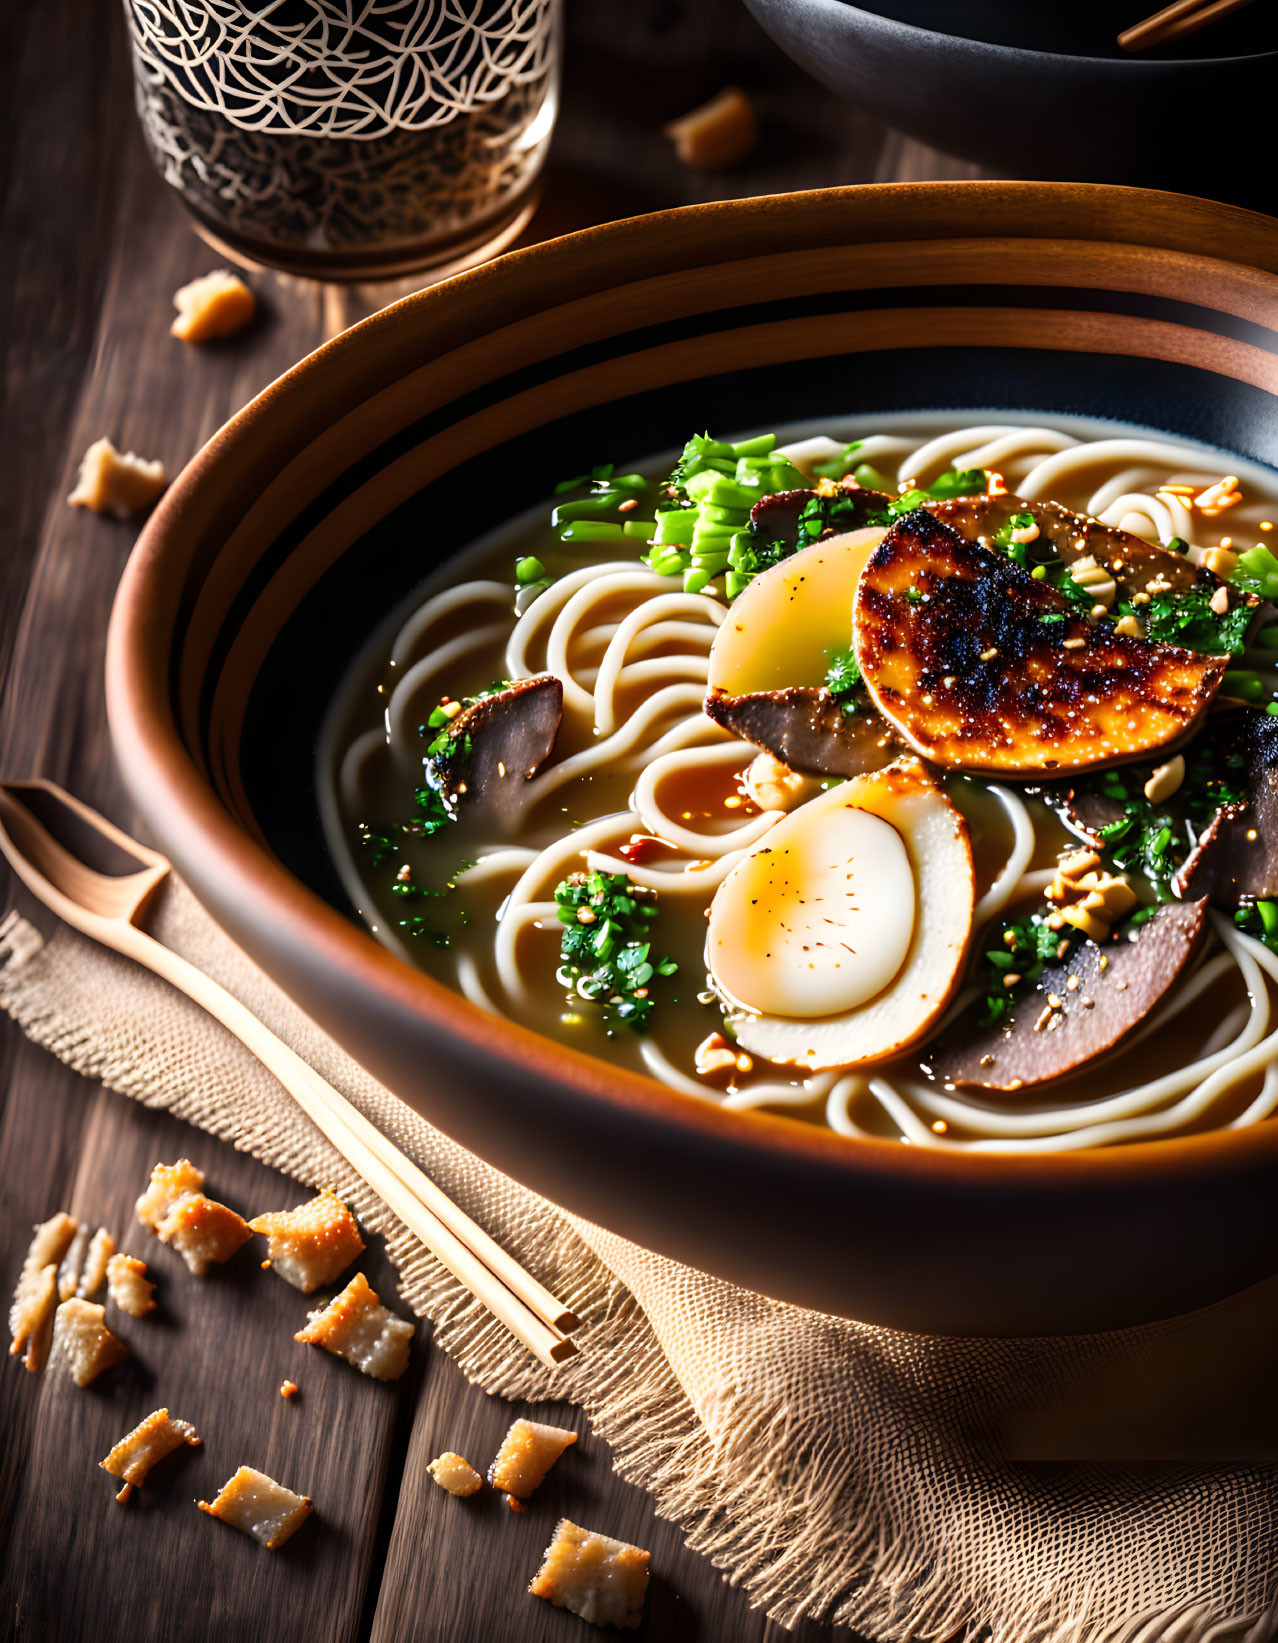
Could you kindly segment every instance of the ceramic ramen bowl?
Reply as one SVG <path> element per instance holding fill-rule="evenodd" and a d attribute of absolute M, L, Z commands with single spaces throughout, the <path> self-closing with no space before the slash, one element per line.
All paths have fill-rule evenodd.
<path fill-rule="evenodd" d="M 402 301 L 328 344 L 264 392 L 212 440 L 171 487 L 142 534 L 121 584 L 108 643 L 109 707 L 118 758 L 152 832 L 208 907 L 259 964 L 384 1083 L 457 1140 L 554 1201 L 671 1257 L 792 1302 L 908 1329 L 965 1333 L 1063 1332 L 1121 1325 L 1195 1307 L 1261 1278 L 1278 1266 L 1278 1123 L 1057 1155 L 993 1156 L 849 1138 L 783 1117 L 721 1109 L 488 1014 L 383 949 L 352 915 L 325 850 L 316 796 L 315 740 L 338 679 L 379 621 L 448 554 L 532 503 L 583 448 L 631 455 L 668 446 L 672 429 L 761 427 L 872 411 L 997 410 L 1102 417 L 1164 431 L 1278 467 L 1278 224 L 1228 206 L 1107 186 L 973 183 L 869 187 L 695 207 L 611 225 L 516 254 Z"/>

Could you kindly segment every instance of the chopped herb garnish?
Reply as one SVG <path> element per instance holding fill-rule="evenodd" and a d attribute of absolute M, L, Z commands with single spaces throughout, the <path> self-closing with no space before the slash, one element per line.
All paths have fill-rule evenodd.
<path fill-rule="evenodd" d="M 1035 914 L 1020 920 L 1003 924 L 997 931 L 997 944 L 984 953 L 988 970 L 983 1025 L 993 1025 L 1007 1013 L 1015 996 L 1024 989 L 1037 983 L 1048 964 L 1066 956 L 1069 950 L 1080 937 L 1080 933 L 1069 926 L 1055 931 L 1045 923 L 1046 914 Z"/>
<path fill-rule="evenodd" d="M 912 489 L 894 498 L 887 511 L 888 519 L 897 519 L 930 501 L 948 499 L 984 492 L 988 482 L 987 471 L 980 469 L 965 470 L 948 470 L 926 487 Z M 886 480 L 883 485 L 871 487 L 893 489 Z M 860 478 L 860 468 L 857 472 L 858 483 L 864 483 Z"/>
<path fill-rule="evenodd" d="M 562 926 L 560 982 L 581 997 L 600 1005 L 605 1023 L 623 1023 L 636 1032 L 645 1032 L 653 1005 L 651 984 L 656 976 L 670 976 L 678 967 L 670 958 L 652 959 L 648 930 L 658 911 L 656 893 L 635 884 L 626 874 L 597 872 L 570 875 L 554 892 Z"/>
<path fill-rule="evenodd" d="M 414 789 L 414 801 L 421 814 L 418 820 L 423 836 L 432 836 L 454 819 L 442 792 L 434 786 L 422 785 Z"/>
<path fill-rule="evenodd" d="M 547 578 L 546 568 L 540 559 L 535 556 L 526 556 L 516 562 L 515 571 L 516 583 L 522 588 Z"/>
<path fill-rule="evenodd" d="M 1278 600 L 1278 560 L 1268 548 L 1258 545 L 1241 553 L 1230 580 L 1234 586 L 1244 591 L 1257 594 L 1260 598 L 1271 601 Z"/>
<path fill-rule="evenodd" d="M 1246 903 L 1238 908 L 1234 916 L 1236 926 L 1245 933 L 1262 942 L 1270 951 L 1278 953 L 1278 902 L 1267 900 Z"/>
<path fill-rule="evenodd" d="M 396 857 L 399 850 L 398 842 L 388 833 L 374 829 L 366 824 L 360 824 L 357 830 L 357 836 L 368 853 L 368 860 L 371 868 L 376 869 Z"/>
<path fill-rule="evenodd" d="M 825 683 L 825 688 L 833 699 L 840 704 L 845 714 L 852 714 L 865 705 L 867 697 L 861 673 L 852 649 L 831 652 Z"/>
<path fill-rule="evenodd" d="M 843 479 L 855 466 L 855 455 L 862 447 L 864 441 L 856 440 L 844 446 L 838 456 L 823 462 L 817 462 L 812 465 L 812 472 L 818 477 L 828 478 L 837 481 Z"/>
<path fill-rule="evenodd" d="M 1186 771 L 1183 782 L 1169 801 L 1158 806 L 1144 796 L 1144 776 L 1128 767 L 1107 771 L 1096 777 L 1080 779 L 1078 785 L 1098 792 L 1124 807 L 1120 816 L 1097 830 L 1103 851 L 1116 871 L 1143 874 L 1156 889 L 1172 880 L 1188 855 L 1192 837 L 1198 836 L 1222 806 L 1240 802 L 1245 794 L 1234 782 L 1243 772 L 1245 761 L 1239 753 L 1219 753 L 1205 737 L 1185 753 Z"/>
<path fill-rule="evenodd" d="M 1134 614 L 1143 622 L 1146 636 L 1152 640 L 1176 645 L 1202 653 L 1242 656 L 1245 646 L 1245 636 L 1254 613 L 1251 607 L 1241 602 L 1221 615 L 1212 610 L 1209 593 L 1201 589 L 1192 588 L 1178 593 L 1166 593 L 1155 596 L 1141 607 L 1123 599 L 1115 608 L 1118 615 Z"/>

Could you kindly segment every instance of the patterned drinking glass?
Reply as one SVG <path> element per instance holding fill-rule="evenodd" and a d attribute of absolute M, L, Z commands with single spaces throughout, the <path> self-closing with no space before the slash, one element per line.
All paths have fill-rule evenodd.
<path fill-rule="evenodd" d="M 557 110 L 562 0 L 124 0 L 132 49 L 137 110 L 152 157 L 206 238 L 239 260 L 332 279 L 368 279 L 422 270 L 454 271 L 494 254 L 512 241 L 530 217 Z"/>

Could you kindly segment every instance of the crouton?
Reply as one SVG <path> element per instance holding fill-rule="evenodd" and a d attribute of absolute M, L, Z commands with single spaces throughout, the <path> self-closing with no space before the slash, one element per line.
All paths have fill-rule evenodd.
<path fill-rule="evenodd" d="M 139 1222 L 154 1232 L 180 1197 L 203 1190 L 204 1173 L 187 1159 L 182 1158 L 170 1165 L 158 1163 L 153 1167 L 147 1189 L 137 1201 L 136 1210 Z"/>
<path fill-rule="evenodd" d="M 98 1292 L 106 1281 L 109 1264 L 115 1253 L 116 1246 L 113 1236 L 104 1228 L 98 1228 L 89 1244 L 75 1293 L 81 1298 L 90 1298 Z"/>
<path fill-rule="evenodd" d="M 66 1300 L 75 1295 L 87 1252 L 90 1233 L 88 1225 L 78 1224 L 58 1269 L 57 1280 L 57 1289 L 59 1300 Z"/>
<path fill-rule="evenodd" d="M 334 1281 L 366 1248 L 354 1216 L 343 1201 L 330 1192 L 322 1192 L 312 1200 L 292 1210 L 262 1214 L 247 1223 L 252 1231 L 268 1237 L 267 1256 L 269 1265 L 290 1284 L 307 1294 Z"/>
<path fill-rule="evenodd" d="M 202 1441 L 191 1424 L 183 1420 L 171 1418 L 166 1407 L 153 1412 L 114 1446 L 106 1458 L 99 1463 L 101 1468 L 122 1481 L 123 1485 L 115 1499 L 122 1504 L 127 1501 L 133 1489 L 142 1485 L 151 1468 L 168 1454 L 183 1445 L 198 1446 Z"/>
<path fill-rule="evenodd" d="M 107 1266 L 108 1297 L 119 1309 L 134 1317 L 141 1317 L 154 1310 L 157 1304 L 154 1298 L 155 1284 L 146 1278 L 147 1266 L 141 1259 L 122 1253 L 111 1256 Z"/>
<path fill-rule="evenodd" d="M 568 1430 L 520 1418 L 513 1422 L 489 1470 L 489 1481 L 494 1487 L 521 1499 L 527 1498 L 539 1485 L 566 1448 L 577 1442 L 577 1433 Z"/>
<path fill-rule="evenodd" d="M 162 462 L 142 459 L 132 452 L 121 454 L 108 438 L 102 438 L 90 446 L 82 460 L 74 488 L 67 499 L 70 505 L 125 519 L 149 506 L 167 486 L 167 476 Z"/>
<path fill-rule="evenodd" d="M 248 1534 L 269 1549 L 277 1549 L 289 1539 L 313 1511 L 313 1501 L 308 1497 L 299 1495 L 252 1468 L 242 1465 L 221 1489 L 213 1502 L 197 1501 L 199 1509 Z"/>
<path fill-rule="evenodd" d="M 252 1235 L 246 1222 L 233 1210 L 197 1192 L 179 1198 L 155 1230 L 162 1242 L 176 1249 L 193 1275 L 204 1276 L 212 1264 L 225 1262 Z"/>
<path fill-rule="evenodd" d="M 11 1305 L 9 1321 L 12 1339 L 9 1355 L 24 1354 L 23 1361 L 28 1370 L 37 1372 L 43 1368 L 48 1355 L 52 1320 L 57 1300 L 58 1269 L 79 1228 L 76 1220 L 62 1211 L 36 1227 L 24 1261 Z"/>
<path fill-rule="evenodd" d="M 345 1359 L 366 1374 L 381 1380 L 397 1380 L 407 1366 L 414 1325 L 394 1315 L 383 1305 L 362 1274 L 357 1273 L 340 1293 L 325 1307 L 310 1314 L 308 1324 L 293 1337 L 297 1341 L 321 1346 L 330 1352 Z"/>
<path fill-rule="evenodd" d="M 565 1607 L 592 1624 L 631 1628 L 639 1627 L 649 1575 L 650 1553 L 635 1546 L 580 1528 L 565 1518 L 560 1521 L 540 1567 L 529 1587 L 530 1593 Z"/>
<path fill-rule="evenodd" d="M 78 1387 L 88 1386 L 102 1372 L 120 1362 L 129 1355 L 128 1347 L 104 1325 L 104 1307 L 79 1298 L 71 1298 L 58 1305 L 54 1319 L 52 1347 L 49 1360 L 51 1368 L 65 1370 Z"/>
<path fill-rule="evenodd" d="M 171 335 L 189 343 L 198 344 L 231 335 L 246 326 L 254 317 L 255 301 L 252 293 L 240 278 L 227 269 L 219 269 L 192 281 L 174 293 L 173 301 L 178 313 L 171 326 Z"/>
<path fill-rule="evenodd" d="M 461 1456 L 448 1450 L 429 1463 L 428 1471 L 437 1484 L 455 1497 L 468 1497 L 482 1488 L 483 1481 L 478 1472 Z"/>
<path fill-rule="evenodd" d="M 707 170 L 723 169 L 737 164 L 752 152 L 758 141 L 757 119 L 751 102 L 739 88 L 727 87 L 711 100 L 665 126 L 662 133 L 673 142 L 678 159 L 689 167 Z"/>

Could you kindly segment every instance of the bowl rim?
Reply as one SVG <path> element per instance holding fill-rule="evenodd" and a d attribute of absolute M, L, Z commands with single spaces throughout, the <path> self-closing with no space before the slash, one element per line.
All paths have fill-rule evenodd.
<path fill-rule="evenodd" d="M 1158 70 L 1227 68 L 1278 58 L 1278 49 L 1224 56 L 1197 58 L 1190 57 L 1158 58 L 1130 56 L 1112 58 L 1042 50 L 947 33 L 876 12 L 851 0 L 837 0 L 845 9 L 877 22 L 934 40 L 979 47 L 1016 57 L 1094 68 L 1098 65 L 1113 65 L 1109 72 L 1128 69 L 1148 75 Z"/>
<path fill-rule="evenodd" d="M 258 906 L 364 993 L 451 1036 L 489 1065 L 518 1065 L 567 1090 L 639 1121 L 775 1159 L 778 1154 L 853 1177 L 871 1175 L 984 1189 L 1070 1191 L 1084 1184 L 1114 1188 L 1180 1181 L 1265 1161 L 1278 1166 L 1278 1122 L 1077 1151 L 1007 1154 L 909 1146 L 888 1138 L 850 1137 L 779 1114 L 728 1109 L 556 1042 L 504 1017 L 493 1015 L 399 958 L 283 866 L 229 812 L 184 747 L 170 695 L 170 629 L 198 533 L 184 527 L 219 490 L 222 467 L 245 459 L 277 413 L 322 395 L 327 378 L 358 371 L 358 352 L 371 333 L 410 342 L 417 316 L 459 298 L 481 302 L 487 291 L 536 270 L 540 279 L 564 278 L 580 258 L 606 271 L 628 262 L 643 244 L 668 245 L 688 225 L 758 226 L 771 216 L 770 235 L 794 226 L 826 229 L 843 207 L 873 200 L 889 217 L 897 201 L 931 202 L 940 215 L 969 201 L 978 206 L 968 232 L 974 239 L 1021 231 L 1021 237 L 1069 237 L 1070 216 L 1094 211 L 1089 238 L 1141 245 L 1116 229 L 1116 206 L 1146 204 L 1168 250 L 1190 250 L 1206 221 L 1236 230 L 1255 258 L 1247 265 L 1278 276 L 1278 222 L 1245 209 L 1187 196 L 1112 184 L 971 181 L 859 185 L 688 206 L 605 224 L 522 249 L 403 298 L 320 346 L 267 386 L 212 436 L 174 480 L 147 521 L 125 566 L 111 614 L 106 651 L 107 706 L 113 744 L 130 789 L 144 816 L 174 816 L 208 863 L 205 877 L 226 887 L 222 902 Z M 729 233 L 727 257 L 742 255 Z"/>

